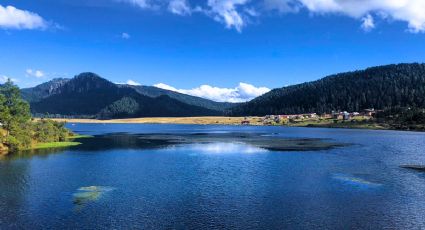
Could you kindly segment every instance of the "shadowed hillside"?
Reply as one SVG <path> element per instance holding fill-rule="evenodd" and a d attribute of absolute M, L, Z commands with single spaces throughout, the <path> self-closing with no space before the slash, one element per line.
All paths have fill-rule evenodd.
<path fill-rule="evenodd" d="M 190 105 L 177 100 L 165 95 L 154 98 L 143 95 L 139 93 L 134 89 L 130 87 L 122 87 L 106 80 L 93 73 L 83 73 L 61 84 L 49 93 L 42 91 L 37 98 L 31 100 L 31 111 L 35 114 L 56 114 L 66 116 L 76 116 L 95 117 L 104 119 L 113 118 L 135 117 L 156 116 L 190 116 L 221 115 L 219 111 L 212 110 L 198 106 Z M 29 91 L 27 88 L 23 94 Z M 31 91 L 36 93 L 36 90 Z M 56 84 L 55 82 L 50 82 Z"/>

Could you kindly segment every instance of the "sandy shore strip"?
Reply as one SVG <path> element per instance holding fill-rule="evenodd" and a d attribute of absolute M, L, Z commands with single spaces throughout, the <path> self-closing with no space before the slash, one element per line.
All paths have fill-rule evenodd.
<path fill-rule="evenodd" d="M 241 125 L 242 121 L 248 120 L 251 125 L 262 125 L 261 117 L 247 117 L 245 120 L 245 117 L 227 117 L 212 116 L 208 117 L 153 117 L 139 118 L 117 119 L 106 120 L 88 119 L 51 119 L 59 122 L 76 123 L 112 123 L 110 124 L 119 123 L 124 123 L 151 124 L 203 124 L 207 125 L 209 124 L 232 125 Z"/>

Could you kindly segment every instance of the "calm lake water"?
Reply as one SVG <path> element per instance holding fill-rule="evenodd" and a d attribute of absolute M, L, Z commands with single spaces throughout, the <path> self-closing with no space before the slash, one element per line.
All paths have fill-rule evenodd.
<path fill-rule="evenodd" d="M 68 127 L 79 133 L 102 136 L 81 140 L 84 145 L 60 150 L 40 151 L 35 155 L 24 154 L 0 159 L 0 229 L 124 229 L 316 229 L 320 228 L 341 229 L 361 228 L 366 229 L 425 229 L 425 174 L 398 167 L 404 164 L 425 164 L 425 133 L 386 131 L 304 128 L 177 125 L 93 124 L 77 124 Z M 257 133 L 263 137 L 302 138 L 323 138 L 325 142 L 345 143 L 352 145 L 317 151 L 273 151 L 229 138 L 224 141 L 197 143 L 169 143 L 163 140 L 151 142 L 142 139 L 137 134 L 184 134 Z"/>

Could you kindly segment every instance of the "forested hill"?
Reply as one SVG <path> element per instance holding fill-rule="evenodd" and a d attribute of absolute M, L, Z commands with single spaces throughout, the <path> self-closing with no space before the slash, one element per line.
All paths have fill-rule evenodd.
<path fill-rule="evenodd" d="M 363 109 L 370 108 L 380 109 L 398 107 L 416 107 L 425 108 L 425 64 L 413 63 L 415 64 L 406 64 L 390 65 L 374 67 L 364 70 L 337 74 L 329 76 L 319 80 L 273 90 L 251 101 L 230 109 L 228 114 L 235 115 L 256 115 L 279 114 L 322 113 L 328 113 L 332 111 L 359 111 Z"/>
<path fill-rule="evenodd" d="M 31 88 L 26 88 L 21 90 L 22 97 L 31 104 L 32 112 L 39 116 L 48 113 L 51 115 L 83 117 L 103 116 L 103 118 L 121 118 L 139 116 L 192 116 L 215 115 L 222 115 L 225 110 L 238 104 L 218 102 L 198 97 L 183 94 L 151 86 L 136 86 L 117 84 L 108 81 L 93 73 L 83 73 L 72 79 L 66 79 L 60 78 L 52 80 Z M 140 109 L 145 106 L 144 111 L 135 112 L 135 106 Z M 101 96 L 95 99 L 94 95 Z M 151 103 L 158 102 L 150 105 L 145 103 Z M 136 99 L 138 102 L 134 103 Z"/>
<path fill-rule="evenodd" d="M 49 114 L 49 116 L 55 115 L 81 117 L 92 117 L 105 119 L 110 118 L 121 118 L 155 116 L 194 116 L 221 115 L 221 112 L 212 110 L 198 106 L 189 105 L 165 95 L 154 98 L 140 94 L 135 89 L 127 87 L 121 87 L 93 73 L 83 73 L 60 84 L 55 83 L 54 89 L 49 93 L 42 91 L 44 93 L 37 93 L 37 90 L 24 90 L 24 94 L 30 92 L 38 98 L 31 98 L 31 112 L 39 116 Z M 51 89 L 51 87 L 42 86 L 43 89 Z"/>

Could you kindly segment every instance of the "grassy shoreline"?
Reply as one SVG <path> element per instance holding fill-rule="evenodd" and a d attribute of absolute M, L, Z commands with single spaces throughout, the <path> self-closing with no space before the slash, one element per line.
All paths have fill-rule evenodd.
<path fill-rule="evenodd" d="M 31 148 L 27 149 L 28 150 L 48 149 L 53 148 L 63 148 L 75 146 L 82 144 L 83 143 L 71 141 L 66 141 L 64 142 L 57 142 L 39 143 L 37 144 Z"/>
<path fill-rule="evenodd" d="M 75 140 L 85 138 L 89 138 L 94 137 L 89 135 L 84 135 L 76 134 L 76 135 L 68 137 L 66 140 L 67 141 L 50 142 L 46 142 L 38 143 L 27 149 L 24 149 L 24 151 L 32 150 L 47 149 L 59 148 L 63 148 L 81 145 L 82 143 Z"/>
<path fill-rule="evenodd" d="M 56 121 L 65 122 L 71 124 L 86 123 L 109 124 L 186 124 L 209 125 L 241 125 L 242 121 L 249 121 L 249 125 L 256 126 L 272 126 L 295 127 L 333 128 L 358 129 L 383 130 L 417 131 L 425 131 L 421 127 L 406 129 L 401 129 L 391 125 L 371 121 L 368 119 L 359 118 L 352 121 L 339 121 L 335 123 L 333 119 L 315 120 L 306 120 L 290 122 L 265 124 L 261 121 L 262 117 L 187 117 L 150 117 L 148 118 L 140 118 L 118 119 L 107 120 L 87 119 L 52 119 Z"/>
<path fill-rule="evenodd" d="M 66 141 L 50 142 L 42 142 L 34 144 L 31 147 L 24 149 L 19 150 L 19 152 L 25 151 L 29 151 L 45 149 L 55 149 L 71 147 L 81 145 L 82 143 L 75 140 L 79 139 L 86 138 L 91 138 L 94 136 L 86 135 L 82 135 L 76 134 L 76 135 L 68 137 Z M 0 151 L 0 156 L 3 156 L 11 154 L 11 152 L 6 150 L 4 151 Z"/>
<path fill-rule="evenodd" d="M 158 118 L 140 118 L 118 119 L 107 120 L 85 119 L 54 119 L 55 121 L 66 122 L 70 124 L 86 123 L 109 124 L 190 124 L 213 125 L 241 125 L 242 121 L 249 121 L 249 125 L 258 126 L 276 126 L 299 127 L 311 127 L 334 128 L 370 129 L 382 129 L 380 130 L 391 129 L 387 126 L 384 126 L 376 123 L 356 122 L 342 122 L 334 123 L 333 120 L 310 120 L 291 122 L 276 124 L 265 124 L 261 121 L 261 117 L 240 117 L 181 117 L 177 118 L 173 117 L 160 117 Z"/>

